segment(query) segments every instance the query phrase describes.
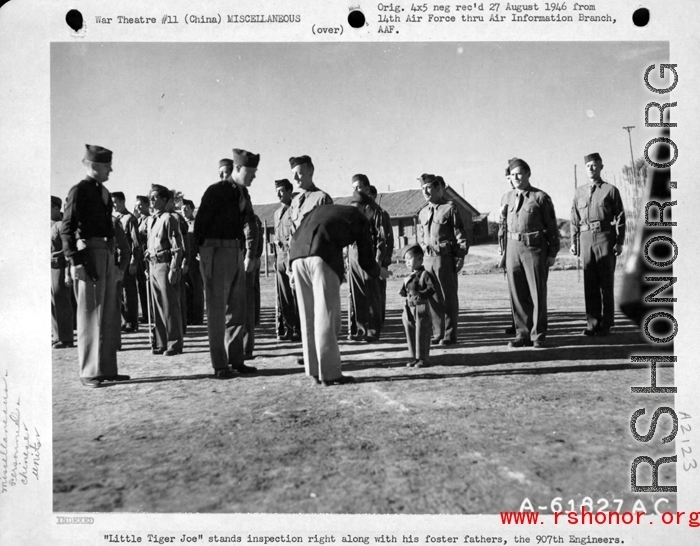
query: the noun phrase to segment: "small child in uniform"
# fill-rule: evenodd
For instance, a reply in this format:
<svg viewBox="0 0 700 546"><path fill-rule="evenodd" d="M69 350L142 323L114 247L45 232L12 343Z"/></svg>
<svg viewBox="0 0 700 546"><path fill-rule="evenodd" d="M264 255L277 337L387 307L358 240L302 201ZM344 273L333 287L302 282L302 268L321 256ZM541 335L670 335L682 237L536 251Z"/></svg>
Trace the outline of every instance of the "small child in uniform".
<svg viewBox="0 0 700 546"><path fill-rule="evenodd" d="M403 251L403 255L406 265L410 271L410 275L405 279L399 293L405 300L402 319L406 335L410 359L406 366L421 368L429 366L429 352L431 341L432 326L428 300L435 292L435 283L431 274L423 268L423 251L419 244L413 244L406 247Z"/></svg>

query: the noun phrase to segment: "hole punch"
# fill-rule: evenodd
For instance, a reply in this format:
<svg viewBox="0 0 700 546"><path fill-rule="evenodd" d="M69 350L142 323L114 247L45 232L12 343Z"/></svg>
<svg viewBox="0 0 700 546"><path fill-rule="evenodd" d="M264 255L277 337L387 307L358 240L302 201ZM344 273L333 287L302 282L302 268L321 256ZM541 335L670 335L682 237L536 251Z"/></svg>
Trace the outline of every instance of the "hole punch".
<svg viewBox="0 0 700 546"><path fill-rule="evenodd" d="M73 31L77 33L82 29L83 25L83 17L80 11L72 9L67 12L66 17L66 22Z"/></svg>
<svg viewBox="0 0 700 546"><path fill-rule="evenodd" d="M650 18L650 11L646 8L639 8L634 11L632 18L634 25L638 27L642 27L646 26L649 22Z"/></svg>
<svg viewBox="0 0 700 546"><path fill-rule="evenodd" d="M364 26L366 21L364 15L361 11L357 10L353 10L348 16L348 23L351 27L356 29L360 28Z"/></svg>

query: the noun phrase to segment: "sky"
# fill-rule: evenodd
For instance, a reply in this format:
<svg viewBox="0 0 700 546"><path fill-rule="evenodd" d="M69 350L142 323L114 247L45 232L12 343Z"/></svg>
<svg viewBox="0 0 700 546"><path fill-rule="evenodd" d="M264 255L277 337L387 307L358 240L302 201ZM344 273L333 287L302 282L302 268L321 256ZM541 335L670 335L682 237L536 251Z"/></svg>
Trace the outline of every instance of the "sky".
<svg viewBox="0 0 700 546"><path fill-rule="evenodd" d="M503 175L509 157L525 158L532 170L531 183L551 195L558 217L567 219L573 195L575 165L579 184L585 183L583 155L600 152L610 182L630 160L630 140L624 126L635 126L631 134L635 158L642 156L646 143L659 133L644 126L644 105L651 101L668 101L646 89L643 78L646 67L668 61L668 42L575 42L407 43L53 43L51 47L51 193L62 198L85 174L81 163L85 144L101 145L115 152L108 189L125 193L130 210L137 194L145 194L153 182L181 191L198 205L205 188L218 180L218 161L237 147L262 155L250 196L255 204L277 202L273 181L291 177L288 158L306 154L314 159L316 185L332 195L350 195L352 175L364 172L380 192L417 188L421 173L439 174L481 212L490 212L493 221L503 194L510 188Z"/></svg>

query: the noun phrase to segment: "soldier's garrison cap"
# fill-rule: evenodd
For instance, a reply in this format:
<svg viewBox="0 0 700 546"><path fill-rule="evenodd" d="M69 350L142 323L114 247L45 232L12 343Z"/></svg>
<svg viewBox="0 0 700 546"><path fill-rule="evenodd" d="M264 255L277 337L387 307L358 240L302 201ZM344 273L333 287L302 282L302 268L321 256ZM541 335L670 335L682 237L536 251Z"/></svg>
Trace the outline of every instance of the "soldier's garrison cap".
<svg viewBox="0 0 700 546"><path fill-rule="evenodd" d="M418 179L421 183L421 185L429 183L431 184L433 183L435 179L435 175L431 174L423 173Z"/></svg>
<svg viewBox="0 0 700 546"><path fill-rule="evenodd" d="M411 243L403 247L400 252L403 259L409 252L415 255L423 256L424 252L421 246L417 243Z"/></svg>
<svg viewBox="0 0 700 546"><path fill-rule="evenodd" d="M599 153L591 153L591 154L584 156L584 163L587 163L593 161L601 161L602 163L602 159Z"/></svg>
<svg viewBox="0 0 700 546"><path fill-rule="evenodd" d="M364 193L358 191L354 191L352 196L351 203L359 203L364 205L368 205L373 208L375 207L375 203L373 199L368 195Z"/></svg>
<svg viewBox="0 0 700 546"><path fill-rule="evenodd" d="M313 166L313 164L311 158L307 155L301 155L303 156L295 157L291 157L289 160L290 164L290 168L294 169L296 166L304 164L309 164Z"/></svg>
<svg viewBox="0 0 700 546"><path fill-rule="evenodd" d="M51 203L52 207L55 206L59 207L59 209L62 205L62 199L56 196L51 196Z"/></svg>
<svg viewBox="0 0 700 546"><path fill-rule="evenodd" d="M355 174L352 178L352 182L359 181L363 182L364 186L369 186L370 184L369 180L367 176L363 174Z"/></svg>
<svg viewBox="0 0 700 546"><path fill-rule="evenodd" d="M287 179L281 179L279 180L275 180L275 186L276 188L280 187L284 187L284 188L289 190L293 190L293 186L291 182Z"/></svg>
<svg viewBox="0 0 700 546"><path fill-rule="evenodd" d="M233 167L233 160L228 158L224 158L219 161L219 166L220 168L225 166L232 167Z"/></svg>
<svg viewBox="0 0 700 546"><path fill-rule="evenodd" d="M112 162L112 151L100 146L85 144L86 150L84 159L91 162L96 163L108 164Z"/></svg>
<svg viewBox="0 0 700 546"><path fill-rule="evenodd" d="M530 166L523 160L519 158L514 158L510 160L508 167L509 175L511 171L517 167L521 167L524 168L529 172L531 172Z"/></svg>
<svg viewBox="0 0 700 546"><path fill-rule="evenodd" d="M239 149L233 149L233 164L244 167L257 168L260 160L260 154L254 154L245 150Z"/></svg>

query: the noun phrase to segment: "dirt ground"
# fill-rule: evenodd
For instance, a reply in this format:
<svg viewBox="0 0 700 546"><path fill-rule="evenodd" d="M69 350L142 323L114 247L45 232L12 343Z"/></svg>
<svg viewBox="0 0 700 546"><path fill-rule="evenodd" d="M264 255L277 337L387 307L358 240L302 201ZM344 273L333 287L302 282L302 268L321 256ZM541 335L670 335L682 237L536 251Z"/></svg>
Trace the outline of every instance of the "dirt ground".
<svg viewBox="0 0 700 546"><path fill-rule="evenodd" d="M671 395L634 395L629 387L650 384L649 368L630 364L629 354L650 354L637 329L619 314L615 335L607 338L584 338L583 287L575 271L552 271L549 283L550 347L544 350L507 348L504 328L511 323L506 283L501 274L460 276L460 327L457 346L432 350L430 369L408 369L398 293L401 278L389 278L387 323L378 344L345 341L345 324L341 344L345 373L358 379L354 385L325 387L312 385L295 359L301 355L301 344L276 342L274 331L274 279L262 277L263 311L256 347L258 374L226 381L212 380L205 326L188 328L184 354L175 357L151 356L145 331L124 335L118 367L133 379L101 389L86 389L78 383L77 349L53 351L53 417L54 511L68 512L407 513L491 513L519 509L527 498L534 508L548 506L557 498L565 509L579 509L589 496L593 508L622 511L631 510L637 496L630 493L630 465L635 456L673 456L673 445L662 446L660 439L671 426L662 418L653 441L642 445L630 435L630 415L643 406L648 412L637 423L641 435L648 431L649 416L661 405L672 405ZM674 465L661 465L660 485L675 484ZM673 369L659 370L659 385L673 384ZM650 484L650 473L640 467L639 484ZM648 512L653 511L651 495L639 495ZM671 500L664 510L675 510L675 494L665 494Z"/></svg>

